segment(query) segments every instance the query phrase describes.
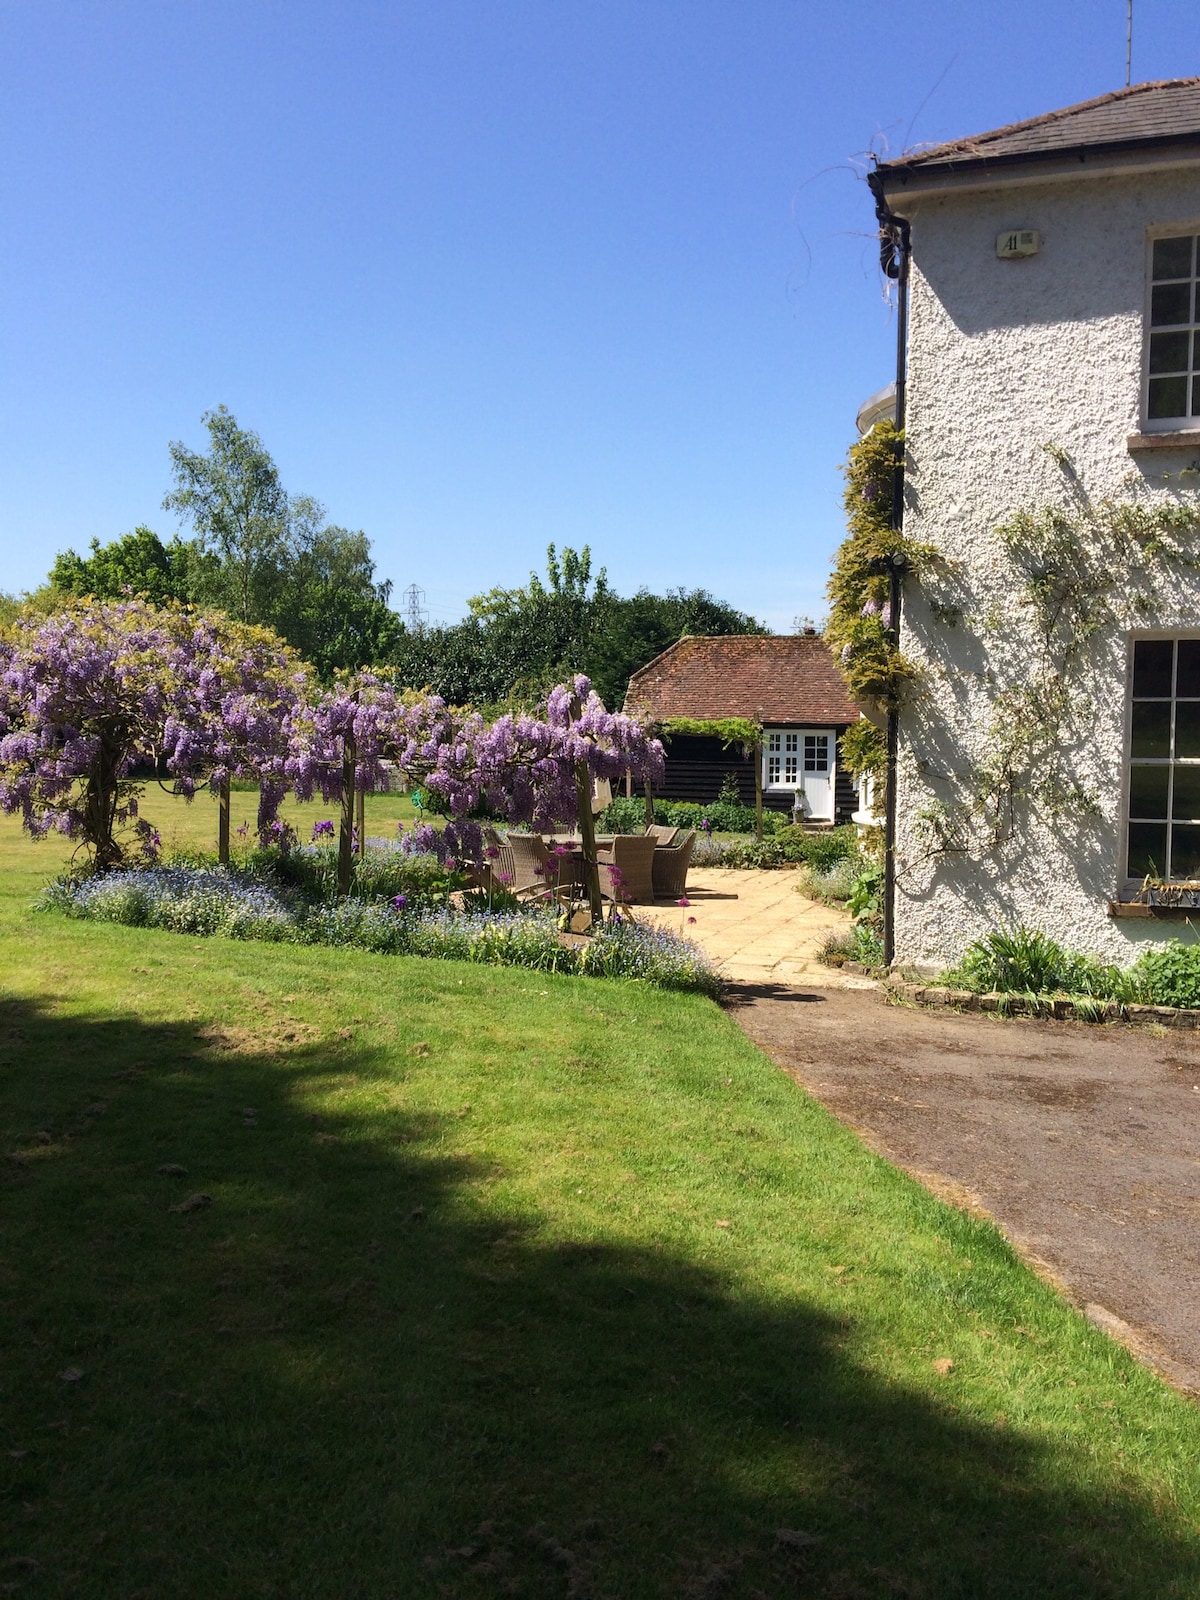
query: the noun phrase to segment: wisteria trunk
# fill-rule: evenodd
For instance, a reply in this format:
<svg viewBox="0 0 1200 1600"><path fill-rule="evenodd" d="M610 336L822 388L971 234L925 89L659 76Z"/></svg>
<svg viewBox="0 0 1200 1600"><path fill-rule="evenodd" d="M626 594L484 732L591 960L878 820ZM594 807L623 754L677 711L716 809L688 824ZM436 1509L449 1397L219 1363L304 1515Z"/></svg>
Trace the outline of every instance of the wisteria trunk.
<svg viewBox="0 0 1200 1600"><path fill-rule="evenodd" d="M578 799L578 815L590 913L594 924L602 920L603 908L596 851L595 826L592 808L592 783L590 771L586 762L581 761L576 764L576 780Z"/></svg>
<svg viewBox="0 0 1200 1600"><path fill-rule="evenodd" d="M218 856L220 865L228 865L230 860L230 779L226 776L219 787L218 796Z"/></svg>
<svg viewBox="0 0 1200 1600"><path fill-rule="evenodd" d="M356 787L356 742L352 734L346 734L343 744L343 764L338 862L338 893L344 898L349 896L352 884L353 860L353 833Z"/></svg>
<svg viewBox="0 0 1200 1600"><path fill-rule="evenodd" d="M102 739L85 782L82 831L85 842L92 850L96 871L107 871L119 865L123 856L114 836L119 790L118 766L119 760L118 752L109 741Z"/></svg>

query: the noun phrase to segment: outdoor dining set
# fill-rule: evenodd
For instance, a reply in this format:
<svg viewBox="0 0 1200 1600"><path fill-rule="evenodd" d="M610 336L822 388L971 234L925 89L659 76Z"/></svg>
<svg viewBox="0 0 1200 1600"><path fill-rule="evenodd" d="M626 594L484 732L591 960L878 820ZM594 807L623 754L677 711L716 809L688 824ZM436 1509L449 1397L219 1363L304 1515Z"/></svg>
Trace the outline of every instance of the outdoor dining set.
<svg viewBox="0 0 1200 1600"><path fill-rule="evenodd" d="M654 824L641 835L596 835L596 850L601 896L613 904L651 904L657 899L676 899L685 893L688 870L695 843L695 832ZM561 897L577 893L586 884L586 863L581 841L575 838L547 838L536 834L511 831L504 835L490 828L484 831L489 875L495 884L520 897Z"/></svg>

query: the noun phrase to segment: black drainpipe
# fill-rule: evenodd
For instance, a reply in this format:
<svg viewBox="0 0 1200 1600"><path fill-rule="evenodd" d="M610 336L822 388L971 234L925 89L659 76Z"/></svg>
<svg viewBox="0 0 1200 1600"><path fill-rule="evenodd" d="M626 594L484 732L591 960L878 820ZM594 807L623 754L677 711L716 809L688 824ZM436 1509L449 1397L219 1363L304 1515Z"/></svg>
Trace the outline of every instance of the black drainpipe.
<svg viewBox="0 0 1200 1600"><path fill-rule="evenodd" d="M906 413L906 373L911 245L909 221L891 212L876 170L867 178L875 198L880 230L880 261L883 272L897 284L896 429L904 429ZM893 705L888 711L884 857L884 964L890 967L895 960L895 855L899 714ZM903 559L895 557L889 571L890 636L894 646L899 648L902 598ZM904 451L898 452L894 469L891 523L896 533L902 531L904 496Z"/></svg>

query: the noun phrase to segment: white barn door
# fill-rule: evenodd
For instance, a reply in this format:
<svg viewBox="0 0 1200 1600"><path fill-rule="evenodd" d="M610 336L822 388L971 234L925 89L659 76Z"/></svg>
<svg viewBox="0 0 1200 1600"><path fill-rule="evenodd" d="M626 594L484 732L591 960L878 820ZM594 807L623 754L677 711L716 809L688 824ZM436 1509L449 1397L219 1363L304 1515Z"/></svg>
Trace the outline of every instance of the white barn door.
<svg viewBox="0 0 1200 1600"><path fill-rule="evenodd" d="M765 729L764 734L763 763L763 781L766 792L784 790L805 795L807 815L813 820L830 821L834 820L835 735L830 730L810 729Z"/></svg>
<svg viewBox="0 0 1200 1600"><path fill-rule="evenodd" d="M834 768L835 760L834 733L821 730L801 730L799 736L800 780L808 805L808 814L811 819L832 821L834 817Z"/></svg>

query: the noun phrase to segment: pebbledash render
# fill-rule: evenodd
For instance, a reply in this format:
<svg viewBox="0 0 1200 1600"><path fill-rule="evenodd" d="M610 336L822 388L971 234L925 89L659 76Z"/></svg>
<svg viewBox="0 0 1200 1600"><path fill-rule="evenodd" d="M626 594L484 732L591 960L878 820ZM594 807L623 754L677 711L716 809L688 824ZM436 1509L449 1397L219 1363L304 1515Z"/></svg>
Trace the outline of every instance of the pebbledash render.
<svg viewBox="0 0 1200 1600"><path fill-rule="evenodd" d="M933 546L939 558L905 580L899 648L921 667L919 688L899 714L895 826L895 961L934 969L955 960L969 941L1001 926L1039 927L1069 946L1127 965L1144 940L1186 935L1177 911L1147 913L1146 878L1200 882L1200 568L1166 559L1147 593L1146 573L1111 561L1098 629L1082 648L1063 732L1065 769L1079 784L1078 803L1055 806L1026 797L980 801L978 773L1004 742L1005 691L1029 678L1035 649L1028 580L999 531L1016 512L1059 506L1071 517L1105 502L1143 506L1195 503L1200 455L1200 78L1140 86L1021 124L879 165L870 177L884 234L908 257L908 335L898 374L905 442L904 538ZM1022 780L1025 792L1037 789L1036 769ZM1090 572L1105 553L1089 551Z"/></svg>

